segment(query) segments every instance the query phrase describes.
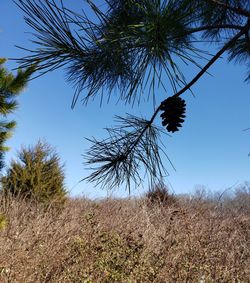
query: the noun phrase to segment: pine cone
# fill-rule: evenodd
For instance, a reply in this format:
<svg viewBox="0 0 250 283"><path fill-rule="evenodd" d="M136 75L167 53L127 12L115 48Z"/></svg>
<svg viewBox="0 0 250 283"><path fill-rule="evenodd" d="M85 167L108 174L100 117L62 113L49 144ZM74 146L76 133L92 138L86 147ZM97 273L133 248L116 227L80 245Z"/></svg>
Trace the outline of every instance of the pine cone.
<svg viewBox="0 0 250 283"><path fill-rule="evenodd" d="M186 106L185 100L179 97L169 97L161 103L161 108L160 110L164 112L160 115L162 119L162 125L170 132L174 132L178 131L184 121L185 116Z"/></svg>

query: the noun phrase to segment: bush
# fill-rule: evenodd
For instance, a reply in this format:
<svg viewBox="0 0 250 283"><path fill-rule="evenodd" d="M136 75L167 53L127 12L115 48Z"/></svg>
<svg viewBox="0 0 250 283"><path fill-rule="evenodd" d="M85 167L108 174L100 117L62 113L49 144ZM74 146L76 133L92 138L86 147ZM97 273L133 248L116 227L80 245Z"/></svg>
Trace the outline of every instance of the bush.
<svg viewBox="0 0 250 283"><path fill-rule="evenodd" d="M6 175L2 179L2 189L5 194L10 194L16 197L17 196L22 197L46 204L49 204L53 202L60 203L65 200L66 191L64 185L64 173L63 166L60 165L60 158L53 148L45 142L39 141L34 147L22 148L18 154L18 161L12 161L7 171Z"/></svg>
<svg viewBox="0 0 250 283"><path fill-rule="evenodd" d="M8 223L7 218L4 214L0 213L0 231L6 228L6 227Z"/></svg>
<svg viewBox="0 0 250 283"><path fill-rule="evenodd" d="M151 189L147 192L146 197L147 201L151 204L159 204L164 206L168 206L175 205L177 202L176 197L172 194L170 194L168 189L164 184L160 184L158 185L152 189Z"/></svg>

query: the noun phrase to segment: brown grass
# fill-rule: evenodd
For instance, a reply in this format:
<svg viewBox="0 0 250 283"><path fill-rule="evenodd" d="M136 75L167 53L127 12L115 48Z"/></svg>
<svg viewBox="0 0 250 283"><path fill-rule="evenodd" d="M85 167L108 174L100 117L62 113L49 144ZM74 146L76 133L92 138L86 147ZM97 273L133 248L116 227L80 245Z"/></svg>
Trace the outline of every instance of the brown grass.
<svg viewBox="0 0 250 283"><path fill-rule="evenodd" d="M144 200L119 200L109 199L101 201L92 201L84 199L68 200L63 210L59 211L52 208L46 209L36 204L27 203L23 200L5 199L0 197L0 282L56 282L108 282L238 282L249 282L250 274L250 202L246 202L246 197L239 199L231 199L219 203L214 200L198 198L175 198L173 205L150 204Z"/></svg>

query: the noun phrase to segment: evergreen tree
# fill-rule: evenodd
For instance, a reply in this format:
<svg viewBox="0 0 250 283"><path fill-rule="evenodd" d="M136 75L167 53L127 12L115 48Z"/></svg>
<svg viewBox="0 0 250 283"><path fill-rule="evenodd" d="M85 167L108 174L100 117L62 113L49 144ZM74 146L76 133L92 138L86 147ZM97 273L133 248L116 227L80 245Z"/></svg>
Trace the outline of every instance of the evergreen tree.
<svg viewBox="0 0 250 283"><path fill-rule="evenodd" d="M65 7L62 1L48 0L15 0L18 6L23 10L27 24L34 30L33 37L34 48L30 50L30 54L18 60L22 67L28 67L36 62L38 65L37 69L44 73L67 65L66 69L68 80L76 86L76 90L72 105L74 106L80 94L85 94L83 101L87 103L89 99L99 95L109 97L115 89L120 91L120 99L128 103L139 102L145 89L149 89L149 94L154 98L159 85L165 89L172 90L172 95L163 100L155 109L154 113L147 119L132 116L118 117L118 126L107 130L109 138L99 141L95 139L90 140L92 145L86 156L88 165L96 165L93 173L85 179L110 187L116 187L124 183L129 187L132 180L137 186L146 176L141 171L142 167L153 183L158 182L167 173L161 161L161 155L162 151L159 145L159 137L163 129L156 127L153 123L159 114L164 128L171 132L178 131L185 119L186 102L180 96L191 88L226 51L229 55L229 60L235 60L245 64L250 69L250 0L104 0L102 5L98 6L91 0L86 1L96 17L89 18L84 12L80 14ZM188 83L182 70L182 65L192 64L198 67L197 74ZM217 53L213 55L208 52L207 42L215 44L219 48ZM203 49L196 43L204 41ZM250 81L249 71L245 80Z"/></svg>
<svg viewBox="0 0 250 283"><path fill-rule="evenodd" d="M16 75L14 75L6 70L3 66L7 59L0 58L0 113L1 117L0 124L0 172L4 165L4 154L9 148L5 144L6 140L11 136L12 132L16 125L16 121L7 121L6 119L7 115L13 113L16 109L18 104L16 98L19 93L23 90L34 69L32 66L23 71L19 69Z"/></svg>
<svg viewBox="0 0 250 283"><path fill-rule="evenodd" d="M18 153L18 159L11 162L10 166L7 170L6 176L2 177L2 188L4 192L12 195L22 197L40 202L46 204L50 204L51 202L62 203L65 199L66 191L64 185L64 169L60 162L60 158L53 148L45 142L39 141L34 147L22 148Z"/></svg>

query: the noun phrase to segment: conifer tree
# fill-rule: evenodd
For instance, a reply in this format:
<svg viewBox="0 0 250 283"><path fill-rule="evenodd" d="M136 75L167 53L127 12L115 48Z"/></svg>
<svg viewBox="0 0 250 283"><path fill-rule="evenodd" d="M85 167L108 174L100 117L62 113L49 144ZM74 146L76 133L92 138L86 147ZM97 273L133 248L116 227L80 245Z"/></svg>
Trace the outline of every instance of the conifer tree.
<svg viewBox="0 0 250 283"><path fill-rule="evenodd" d="M107 129L108 138L102 140L90 139L92 145L86 155L87 163L94 171L85 179L110 187L117 187L125 182L129 189L132 181L136 186L148 176L153 183L158 182L167 173L161 159L162 150L160 146L159 138L162 131L176 132L180 129L185 119L186 103L180 96L191 88L221 56L227 53L229 61L233 60L245 64L248 69L246 81L250 81L250 0L105 0L101 1L85 0L93 13L90 18L84 10L75 12L65 6L63 0L14 0L25 14L25 21L33 30L33 46L29 49L24 49L30 54L18 60L22 67L27 67L37 62L37 70L43 74L61 67L65 67L67 78L77 87L72 104L74 106L79 96L83 95L82 100L87 103L90 99L100 96L109 99L110 95L118 90L120 100L129 103L139 102L147 88L149 97L154 98L160 85L166 96L154 110L149 118L130 116L118 118L118 126ZM181 66L191 65L197 66L197 74L188 82ZM164 128L157 127L153 124L158 116ZM214 54L208 51L212 43L219 50Z"/></svg>
<svg viewBox="0 0 250 283"><path fill-rule="evenodd" d="M59 204L63 203L65 199L66 193L64 182L65 178L64 173L64 168L60 161L60 157L52 147L46 142L39 141L35 146L24 148L24 147L17 153L18 160L13 160L7 170L6 175L1 179L3 192L7 194L37 201L45 204L49 204L52 202Z"/></svg>
<svg viewBox="0 0 250 283"><path fill-rule="evenodd" d="M13 113L16 109L18 105L16 98L25 87L34 69L32 66L28 68L24 71L19 69L16 75L14 75L8 71L3 65L6 61L6 59L0 58L0 116L1 114L0 123L0 172L4 166L4 153L10 149L5 144L6 140L12 135L13 130L17 123L13 120L10 121L6 120L8 114Z"/></svg>

